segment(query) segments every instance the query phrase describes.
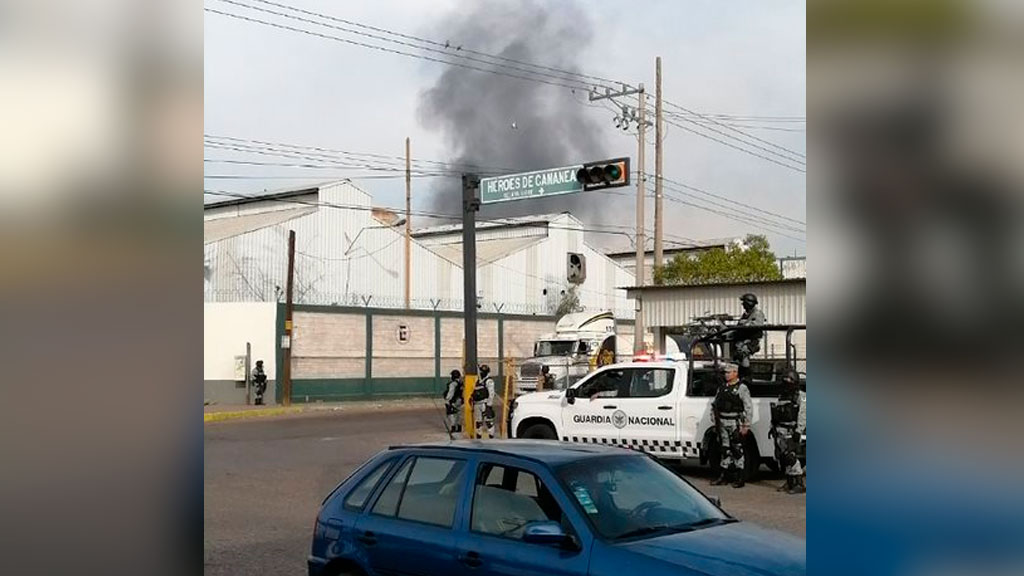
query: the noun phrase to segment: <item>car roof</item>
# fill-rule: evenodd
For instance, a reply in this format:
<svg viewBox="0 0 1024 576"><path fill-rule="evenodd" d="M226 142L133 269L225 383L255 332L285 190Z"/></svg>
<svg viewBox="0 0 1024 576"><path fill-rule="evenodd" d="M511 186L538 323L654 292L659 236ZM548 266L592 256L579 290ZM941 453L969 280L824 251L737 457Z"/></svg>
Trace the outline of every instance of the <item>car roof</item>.
<svg viewBox="0 0 1024 576"><path fill-rule="evenodd" d="M453 450L494 454L523 458L553 466L595 457L613 455L642 455L634 451L624 448L606 445L598 445L560 442L556 440L504 439L500 440L457 440L417 444L391 446L388 450Z"/></svg>

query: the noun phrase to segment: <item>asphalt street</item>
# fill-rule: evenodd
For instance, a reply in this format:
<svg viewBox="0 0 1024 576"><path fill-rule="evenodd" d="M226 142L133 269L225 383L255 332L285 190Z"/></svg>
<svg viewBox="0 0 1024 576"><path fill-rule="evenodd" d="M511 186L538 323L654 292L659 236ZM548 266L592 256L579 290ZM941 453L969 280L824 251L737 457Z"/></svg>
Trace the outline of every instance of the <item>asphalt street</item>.
<svg viewBox="0 0 1024 576"><path fill-rule="evenodd" d="M204 428L204 573L208 575L249 574L304 575L314 517L325 494L369 457L386 446L446 439L439 409L409 408L333 414L312 414L255 420L208 423ZM695 465L682 468L685 476L706 494L721 496L724 509L741 519L805 537L805 497L775 493L780 477L764 469L761 480L742 489L710 486L708 472Z"/></svg>

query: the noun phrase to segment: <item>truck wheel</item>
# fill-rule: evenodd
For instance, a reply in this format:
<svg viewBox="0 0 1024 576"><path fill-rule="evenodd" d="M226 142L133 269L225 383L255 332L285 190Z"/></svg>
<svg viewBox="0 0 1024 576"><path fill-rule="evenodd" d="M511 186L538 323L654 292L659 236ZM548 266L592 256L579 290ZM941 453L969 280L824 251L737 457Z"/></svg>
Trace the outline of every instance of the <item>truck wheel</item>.
<svg viewBox="0 0 1024 576"><path fill-rule="evenodd" d="M528 426L520 437L527 439L549 439L553 440L557 439L557 435L554 429L549 424L538 423Z"/></svg>

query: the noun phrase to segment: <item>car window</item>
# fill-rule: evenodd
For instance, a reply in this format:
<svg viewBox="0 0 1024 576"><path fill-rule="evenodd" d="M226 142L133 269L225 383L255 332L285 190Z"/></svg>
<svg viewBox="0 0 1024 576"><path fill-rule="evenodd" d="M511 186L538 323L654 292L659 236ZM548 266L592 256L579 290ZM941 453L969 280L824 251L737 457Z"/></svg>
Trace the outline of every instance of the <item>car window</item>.
<svg viewBox="0 0 1024 576"><path fill-rule="evenodd" d="M372 509L372 513L387 516L395 516L397 511L397 506L413 463L416 458L409 458L394 475L389 482L378 498Z"/></svg>
<svg viewBox="0 0 1024 576"><path fill-rule="evenodd" d="M697 368L693 370L687 396L691 397L712 397L716 395L721 381L721 377L713 368Z"/></svg>
<svg viewBox="0 0 1024 576"><path fill-rule="evenodd" d="M585 398L590 398L597 397L601 398L608 397L617 397L623 387L628 387L629 381L626 371L622 369L611 369L597 374L579 387L577 396Z"/></svg>
<svg viewBox="0 0 1024 576"><path fill-rule="evenodd" d="M521 539L524 527L530 522L545 521L559 521L567 532L571 531L571 527L553 496L535 474L518 468L489 463L482 463L476 477L471 517L471 531L513 539Z"/></svg>
<svg viewBox="0 0 1024 576"><path fill-rule="evenodd" d="M364 477L349 494L345 499L343 505L345 509L352 511L362 511L367 499L382 478L394 463L393 459L382 463L374 470Z"/></svg>
<svg viewBox="0 0 1024 576"><path fill-rule="evenodd" d="M559 466L557 473L574 498L576 504L599 534L604 537L614 539L649 529L655 530L661 527L695 525L701 521L723 519L725 515L697 490L653 459L637 455L616 455L589 458Z"/></svg>
<svg viewBox="0 0 1024 576"><path fill-rule="evenodd" d="M622 387L620 391L626 391L626 396L621 394L617 397L634 398L654 398L668 395L672 390L674 371L666 368L642 368L627 370L628 387Z"/></svg>
<svg viewBox="0 0 1024 576"><path fill-rule="evenodd" d="M373 513L448 527L452 527L456 505L459 497L465 464L462 460L428 457L416 457L407 461L387 486L374 507Z"/></svg>

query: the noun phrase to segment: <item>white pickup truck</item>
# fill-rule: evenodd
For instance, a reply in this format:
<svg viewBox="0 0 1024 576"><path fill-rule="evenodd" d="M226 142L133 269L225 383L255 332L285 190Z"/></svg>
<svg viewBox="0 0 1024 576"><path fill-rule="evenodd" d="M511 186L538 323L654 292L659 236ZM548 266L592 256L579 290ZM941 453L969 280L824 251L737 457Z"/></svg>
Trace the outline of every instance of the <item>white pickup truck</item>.
<svg viewBox="0 0 1024 576"><path fill-rule="evenodd" d="M558 439L570 442L616 445L644 451L663 459L698 459L717 468L719 459L717 439L711 417L711 402L718 386L718 378L713 360L668 361L610 364L594 371L567 390L531 393L519 397L511 404L509 432L511 437ZM750 384L753 407L752 434L747 435L747 475L752 478L762 463L775 467L773 440L769 437L771 404L777 400L781 382L774 378Z"/></svg>

